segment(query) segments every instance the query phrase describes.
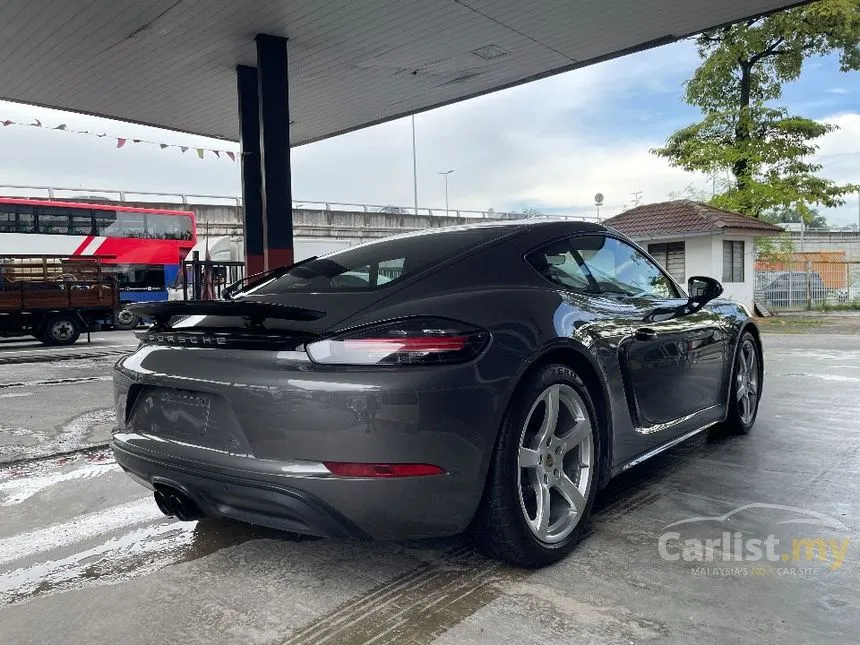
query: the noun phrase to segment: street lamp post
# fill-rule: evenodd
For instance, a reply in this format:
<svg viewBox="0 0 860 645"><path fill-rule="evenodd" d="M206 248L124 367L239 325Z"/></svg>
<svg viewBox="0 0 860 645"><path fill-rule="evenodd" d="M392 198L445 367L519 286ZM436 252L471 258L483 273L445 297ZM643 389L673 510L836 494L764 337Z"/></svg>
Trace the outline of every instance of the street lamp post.
<svg viewBox="0 0 860 645"><path fill-rule="evenodd" d="M417 153L416 144L415 121L415 115L413 114L411 118L412 132L412 142L413 164L413 179L414 201L414 205L415 215L418 216L418 197L417 174Z"/></svg>
<svg viewBox="0 0 860 645"><path fill-rule="evenodd" d="M447 217L449 213L448 188L448 176L455 171L452 169L444 172L439 172L436 174L443 175L445 182L445 197L446 213Z"/></svg>

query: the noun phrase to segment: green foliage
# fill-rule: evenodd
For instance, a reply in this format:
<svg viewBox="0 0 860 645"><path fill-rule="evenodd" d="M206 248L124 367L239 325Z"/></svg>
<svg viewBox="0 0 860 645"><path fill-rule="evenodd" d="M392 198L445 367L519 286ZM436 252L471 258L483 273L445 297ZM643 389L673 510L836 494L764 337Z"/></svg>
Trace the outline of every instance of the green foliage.
<svg viewBox="0 0 860 645"><path fill-rule="evenodd" d="M821 0L808 5L704 33L695 39L703 62L686 85L685 100L703 111L704 119L673 133L664 147L651 151L688 171L711 173L729 170L734 180L712 201L715 205L758 217L775 208L809 209L812 204L830 207L844 204L843 195L857 189L854 185L840 185L816 175L822 167L807 159L818 150L817 139L835 130L835 126L791 114L771 103L781 97L783 84L798 79L806 57L838 52L841 71L860 70L860 0Z"/></svg>
<svg viewBox="0 0 860 645"><path fill-rule="evenodd" d="M795 251L794 243L789 235L784 234L776 237L756 238L755 243L755 247L756 259L764 261L768 263L781 263L786 264L790 262Z"/></svg>
<svg viewBox="0 0 860 645"><path fill-rule="evenodd" d="M805 208L779 208L763 214L762 219L774 224L791 223L799 223L803 222L808 228L819 229L827 229L828 225L826 217L820 214L817 210L804 207Z"/></svg>

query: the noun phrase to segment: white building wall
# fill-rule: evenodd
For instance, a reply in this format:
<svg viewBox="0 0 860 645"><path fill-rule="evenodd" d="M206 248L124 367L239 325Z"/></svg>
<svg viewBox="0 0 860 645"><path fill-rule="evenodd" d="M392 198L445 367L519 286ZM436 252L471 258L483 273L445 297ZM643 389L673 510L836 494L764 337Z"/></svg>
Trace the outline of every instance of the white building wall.
<svg viewBox="0 0 860 645"><path fill-rule="evenodd" d="M713 276L723 284L724 292L723 297L731 299L744 304L752 311L754 306L755 268L755 237L733 234L725 236L721 235L712 236L714 272ZM723 282L723 241L744 241L744 279L743 283Z"/></svg>
<svg viewBox="0 0 860 645"><path fill-rule="evenodd" d="M754 238L750 236L713 234L686 238L662 238L658 240L638 239L638 243L647 249L649 243L667 243L683 241L685 245L685 272L686 278L697 275L711 277L721 282L724 288L723 297L743 303L752 310L754 303L754 287L755 283L754 266L755 255ZM744 242L744 283L731 283L723 282L723 240Z"/></svg>

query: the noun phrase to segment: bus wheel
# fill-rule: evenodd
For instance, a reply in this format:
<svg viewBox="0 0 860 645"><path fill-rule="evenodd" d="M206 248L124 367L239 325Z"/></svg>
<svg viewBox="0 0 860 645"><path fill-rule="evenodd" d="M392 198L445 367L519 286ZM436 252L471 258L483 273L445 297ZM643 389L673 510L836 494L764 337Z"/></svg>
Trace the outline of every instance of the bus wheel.
<svg viewBox="0 0 860 645"><path fill-rule="evenodd" d="M60 313L53 316L48 319L40 336L43 343L50 345L73 345L78 339L81 332L79 323L73 315Z"/></svg>
<svg viewBox="0 0 860 645"><path fill-rule="evenodd" d="M140 322L140 318L127 309L123 308L115 312L113 322L115 328L119 330L130 330L136 328Z"/></svg>

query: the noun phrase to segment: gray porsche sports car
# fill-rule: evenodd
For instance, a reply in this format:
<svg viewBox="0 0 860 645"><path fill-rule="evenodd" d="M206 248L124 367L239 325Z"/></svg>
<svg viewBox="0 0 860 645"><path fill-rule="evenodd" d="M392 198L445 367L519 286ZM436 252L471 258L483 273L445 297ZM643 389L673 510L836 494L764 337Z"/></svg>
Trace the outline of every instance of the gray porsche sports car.
<svg viewBox="0 0 860 645"><path fill-rule="evenodd" d="M389 238L297 263L230 287L220 301L135 304L135 314L156 321L141 337L141 347L116 365L115 376L117 424L112 443L117 462L136 480L152 489L161 511L185 520L212 515L318 536L402 539L471 532L479 549L524 566L543 566L568 554L581 534L597 491L615 475L718 423L734 433L747 433L755 421L764 375L759 332L745 306L719 298L723 288L711 277L690 277L687 294L644 250L610 228L581 222L530 220L448 228Z"/></svg>

